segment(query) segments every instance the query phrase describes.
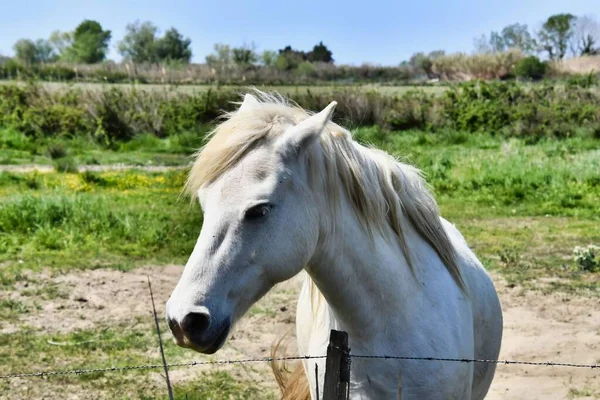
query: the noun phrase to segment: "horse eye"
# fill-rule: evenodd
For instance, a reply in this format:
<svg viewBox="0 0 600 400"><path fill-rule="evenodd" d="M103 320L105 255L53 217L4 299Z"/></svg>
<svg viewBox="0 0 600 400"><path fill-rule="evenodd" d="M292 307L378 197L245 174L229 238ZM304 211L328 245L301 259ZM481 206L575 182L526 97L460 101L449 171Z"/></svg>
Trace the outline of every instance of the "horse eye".
<svg viewBox="0 0 600 400"><path fill-rule="evenodd" d="M265 217L270 212L272 208L272 204L259 204L248 209L245 213L245 219L250 220L254 220Z"/></svg>

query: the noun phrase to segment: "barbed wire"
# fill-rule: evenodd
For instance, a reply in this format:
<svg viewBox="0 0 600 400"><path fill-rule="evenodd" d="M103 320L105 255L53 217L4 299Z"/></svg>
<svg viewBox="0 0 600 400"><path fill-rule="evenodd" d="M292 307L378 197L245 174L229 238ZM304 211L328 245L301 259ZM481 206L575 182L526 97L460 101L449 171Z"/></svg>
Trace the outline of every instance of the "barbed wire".
<svg viewBox="0 0 600 400"><path fill-rule="evenodd" d="M91 373L108 372L117 372L133 370L142 370L164 368L164 364L148 364L142 365L116 367L108 367L88 369L79 369L51 371L29 372L0 375L0 379L6 379L49 376L60 375L75 375ZM240 364L261 362L284 361L289 361L309 359L325 359L327 356L293 356L289 357L278 357L254 358L234 360L198 361L194 361L178 363L169 363L166 367L188 367L206 365Z"/></svg>
<svg viewBox="0 0 600 400"><path fill-rule="evenodd" d="M388 359L407 360L430 361L460 362L463 363L486 363L510 365L548 366L553 366L577 368L600 369L600 364L588 364L566 363L548 361L544 362L523 361L517 360L498 360L476 359L441 358L431 357L414 357L377 355L379 356L371 355L351 355L351 358L372 359Z"/></svg>
<svg viewBox="0 0 600 400"><path fill-rule="evenodd" d="M460 359L456 358L420 357L377 355L356 355L350 354L350 358L361 359L407 360L416 361L432 361L449 362L472 363L485 363L511 365L520 365L596 369L600 369L600 364L588 364L566 363L548 361L542 362L515 360ZM146 370L163 368L164 364L147 364L145 365L140 365L116 367L108 367L85 369L56 370L33 372L26 372L0 375L0 379L8 379L51 376L62 375L77 375L93 373L112 372L122 372L134 370ZM281 361L293 361L315 359L326 359L326 355L316 356L308 356L273 357L241 359L235 360L195 361L167 364L168 368L181 367L187 367L208 365L244 364L249 363Z"/></svg>

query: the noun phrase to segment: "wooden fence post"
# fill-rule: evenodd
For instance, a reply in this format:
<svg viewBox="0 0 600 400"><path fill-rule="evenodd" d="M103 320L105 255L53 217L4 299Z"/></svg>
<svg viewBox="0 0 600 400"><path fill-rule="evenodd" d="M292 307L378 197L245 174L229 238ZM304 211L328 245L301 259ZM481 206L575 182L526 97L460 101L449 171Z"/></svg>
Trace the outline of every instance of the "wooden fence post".
<svg viewBox="0 0 600 400"><path fill-rule="evenodd" d="M330 342L327 349L326 367L323 396L323 400L347 400L349 396L350 370L350 349L348 346L348 333L341 331L331 330L330 337Z"/></svg>

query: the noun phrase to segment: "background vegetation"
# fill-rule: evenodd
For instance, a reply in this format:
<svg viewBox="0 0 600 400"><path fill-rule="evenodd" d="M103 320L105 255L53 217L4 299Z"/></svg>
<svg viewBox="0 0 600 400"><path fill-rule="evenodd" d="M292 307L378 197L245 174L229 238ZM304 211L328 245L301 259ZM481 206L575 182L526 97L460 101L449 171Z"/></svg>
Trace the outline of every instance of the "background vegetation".
<svg viewBox="0 0 600 400"><path fill-rule="evenodd" d="M446 54L444 50L414 53L409 59L392 66L363 65L359 66L336 65L332 51L322 41L309 50L295 49L289 45L275 51L268 49L259 52L253 42L236 47L221 43L215 44L213 53L206 56L203 64L192 64L191 40L172 27L159 36L159 28L150 21L136 21L127 25L124 37L116 42L116 46L123 59L119 64L105 58L112 35L96 21L85 20L71 32L54 31L49 39L21 39L14 44L15 57L0 61L0 79L26 79L31 77L51 81L125 82L194 84L313 84L334 82L341 84L376 82L395 85L438 80L451 81L477 79L540 79L544 77L561 77L573 73L599 73L600 66L600 23L590 15L577 16L564 13L550 16L543 24L539 31L533 32L525 25L517 23L475 39L473 53ZM545 66L532 69L518 66L522 61L532 65L533 59Z"/></svg>
<svg viewBox="0 0 600 400"><path fill-rule="evenodd" d="M156 153L189 154L201 144L203 135L223 110L231 110L240 99L239 91L226 89L189 92L166 88L155 90L141 90L136 87L107 87L98 89L70 88L51 90L37 84L21 85L0 85L0 148L4 150L2 163L23 163L47 158L62 159L70 152L82 152L99 148L113 151L143 149ZM451 86L440 92L427 92L421 89L410 90L400 94L388 95L375 90L342 88L317 91L307 89L284 93L303 107L314 110L322 109L332 98L339 102L335 119L349 128L376 125L383 129L397 131L416 130L429 131L452 130L467 133L487 132L502 137L519 137L533 143L543 137L565 138L585 133L591 137L600 137L600 96L597 79L592 75L573 78L565 85L548 83L525 86L514 82L494 82L474 81ZM88 163L99 163L88 151ZM158 139L166 139L158 144Z"/></svg>

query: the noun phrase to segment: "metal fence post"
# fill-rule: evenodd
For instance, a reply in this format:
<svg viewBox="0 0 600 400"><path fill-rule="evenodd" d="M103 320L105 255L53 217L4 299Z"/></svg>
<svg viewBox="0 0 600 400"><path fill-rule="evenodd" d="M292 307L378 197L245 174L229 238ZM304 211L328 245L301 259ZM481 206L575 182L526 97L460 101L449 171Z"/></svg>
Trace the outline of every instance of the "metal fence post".
<svg viewBox="0 0 600 400"><path fill-rule="evenodd" d="M327 349L326 368L323 395L323 400L347 400L349 396L350 370L350 349L348 346L348 333L341 331L331 330L330 337L330 342Z"/></svg>

